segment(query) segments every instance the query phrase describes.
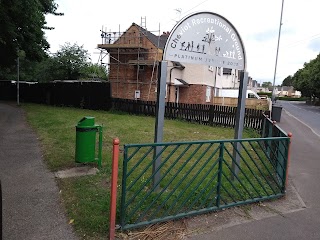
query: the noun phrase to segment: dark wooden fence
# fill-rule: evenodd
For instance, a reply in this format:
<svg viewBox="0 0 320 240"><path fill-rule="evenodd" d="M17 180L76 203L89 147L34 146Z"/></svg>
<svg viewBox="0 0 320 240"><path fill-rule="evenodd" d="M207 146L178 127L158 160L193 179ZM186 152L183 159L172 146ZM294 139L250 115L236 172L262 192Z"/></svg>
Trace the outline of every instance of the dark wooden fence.
<svg viewBox="0 0 320 240"><path fill-rule="evenodd" d="M165 117L169 119L179 119L206 125L216 126L233 127L235 126L235 120L237 107L224 106L218 105L192 104L175 103L165 103ZM144 101L124 99L120 99L112 98L112 109L115 110L127 112L133 114L140 114L152 116L156 116L156 103L151 101ZM258 130L262 130L264 115L262 114L268 114L270 113L262 110L251 109L245 108L245 122L244 127Z"/></svg>
<svg viewBox="0 0 320 240"><path fill-rule="evenodd" d="M20 91L20 102L28 102L60 106L69 106L90 109L96 109L109 110L111 107L111 96L110 83L90 81L68 81L66 82L36 83L31 83L21 82L19 85ZM16 83L11 83L11 81L0 81L0 100L7 100L16 101L17 96L16 91L17 88Z"/></svg>
<svg viewBox="0 0 320 240"><path fill-rule="evenodd" d="M140 114L152 116L156 116L156 102L111 98L111 91L109 83L97 82L77 82L66 82L44 83L31 84L25 83L20 83L20 102L29 102L60 106L69 106L90 109L95 109L108 110L110 109L122 111L133 114ZM206 125L230 127L234 127L237 107L203 104L166 103L165 108L165 117L169 119L179 119ZM269 115L269 113L261 110L249 109L245 109L245 122L244 127L261 130L264 118L263 113ZM0 100L16 100L16 85L8 81L0 81Z"/></svg>

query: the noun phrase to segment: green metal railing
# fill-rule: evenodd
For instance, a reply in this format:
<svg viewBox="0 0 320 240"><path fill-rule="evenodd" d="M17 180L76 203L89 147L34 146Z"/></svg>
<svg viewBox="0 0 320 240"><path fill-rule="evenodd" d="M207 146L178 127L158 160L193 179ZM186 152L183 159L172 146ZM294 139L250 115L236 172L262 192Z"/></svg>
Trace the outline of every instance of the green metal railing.
<svg viewBox="0 0 320 240"><path fill-rule="evenodd" d="M130 144L124 146L122 188L120 221L123 230L155 223L208 212L239 205L280 197L284 196L287 170L288 151L290 139L286 136L250 139L184 142L153 144ZM162 162L157 169L153 170L153 162L160 157ZM241 161L238 165L233 158L234 151L239 154ZM265 131L261 134L270 133L269 125L265 121ZM162 147L158 155L154 154L156 147ZM160 172L160 179L154 182L154 176ZM233 165L238 167L239 171L236 176Z"/></svg>
<svg viewBox="0 0 320 240"><path fill-rule="evenodd" d="M277 125L276 126L276 122L273 122L268 116L263 114L264 116L264 118L262 126L261 137L265 138L266 137L287 137L287 133L283 130Z"/></svg>

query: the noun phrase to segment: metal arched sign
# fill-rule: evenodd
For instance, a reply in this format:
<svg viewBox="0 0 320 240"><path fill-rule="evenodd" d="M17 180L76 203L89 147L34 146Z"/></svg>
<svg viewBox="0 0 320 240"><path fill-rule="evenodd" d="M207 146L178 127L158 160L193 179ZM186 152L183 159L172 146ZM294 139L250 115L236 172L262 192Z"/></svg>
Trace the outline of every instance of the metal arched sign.
<svg viewBox="0 0 320 240"><path fill-rule="evenodd" d="M246 58L244 46L239 34L233 25L226 19L220 15L210 12L198 12L190 15L178 22L171 32L166 44L163 57L163 60L167 60L188 63L209 65L214 66L242 70L246 70Z"/></svg>

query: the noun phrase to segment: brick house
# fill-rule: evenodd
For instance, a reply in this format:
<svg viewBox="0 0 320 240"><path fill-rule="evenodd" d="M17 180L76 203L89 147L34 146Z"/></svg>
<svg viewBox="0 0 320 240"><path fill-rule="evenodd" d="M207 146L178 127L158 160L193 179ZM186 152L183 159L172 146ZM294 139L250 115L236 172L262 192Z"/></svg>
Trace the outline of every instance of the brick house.
<svg viewBox="0 0 320 240"><path fill-rule="evenodd" d="M208 104L212 103L213 98L214 94L216 75L216 68L211 66L192 64L173 62L168 62L167 90L166 98L168 102L185 103L189 103Z"/></svg>
<svg viewBox="0 0 320 240"><path fill-rule="evenodd" d="M134 99L138 99L146 101L155 101L156 97L158 76L158 69L159 63L162 59L164 48L170 32L164 32L162 35L158 36L134 23L123 33L119 33L117 37L110 38L104 43L98 45L98 48L107 50L110 59L109 76L111 87L112 98ZM180 103L190 103L209 104L213 102L213 96L219 96L219 89L229 87L237 88L239 84L239 76L238 71L229 69L218 68L211 66L174 62L168 61L166 92L166 101ZM110 32L109 36L113 35Z"/></svg>
<svg viewBox="0 0 320 240"><path fill-rule="evenodd" d="M166 41L168 37L168 33L158 36L140 27L139 25L134 23L124 32L119 34L119 36L113 39L111 37L106 43L98 45L98 48L107 50L110 60L109 75L109 79L111 86L111 94L113 98L133 99L137 99L154 101L156 98L156 90L158 75L158 64L161 60Z"/></svg>

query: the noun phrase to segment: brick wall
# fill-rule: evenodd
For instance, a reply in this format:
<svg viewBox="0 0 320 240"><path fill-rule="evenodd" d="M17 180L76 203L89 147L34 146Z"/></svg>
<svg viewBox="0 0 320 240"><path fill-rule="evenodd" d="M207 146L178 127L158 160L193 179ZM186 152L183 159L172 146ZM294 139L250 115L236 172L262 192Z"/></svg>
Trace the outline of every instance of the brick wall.
<svg viewBox="0 0 320 240"><path fill-rule="evenodd" d="M134 99L136 90L140 90L140 100L147 101L156 101L157 96L155 91L156 87L156 83L152 83L150 87L150 83L140 82L138 84L131 82L125 82L121 81L119 82L112 82L111 85L111 93L113 98L132 99Z"/></svg>
<svg viewBox="0 0 320 240"><path fill-rule="evenodd" d="M207 86L205 85L190 85L187 87L179 87L179 103L199 104L208 104L206 101L206 90ZM169 87L168 88L167 97L166 101L172 102L176 102L175 88L177 88L175 86L171 86Z"/></svg>
<svg viewBox="0 0 320 240"><path fill-rule="evenodd" d="M157 56L160 60L162 56L162 51L156 49L154 45L143 35L141 39L139 37L139 30L136 26L132 26L119 40L117 44L142 44L144 48L122 49L114 49L109 52L111 57L110 60L110 67L109 78L111 85L111 94L113 98L135 99L135 90L140 90L140 100L156 101L156 94L157 66L149 65L141 65L141 68L138 72L138 66L127 64L131 60L143 59L146 60L154 60Z"/></svg>

